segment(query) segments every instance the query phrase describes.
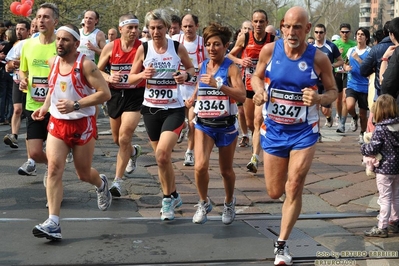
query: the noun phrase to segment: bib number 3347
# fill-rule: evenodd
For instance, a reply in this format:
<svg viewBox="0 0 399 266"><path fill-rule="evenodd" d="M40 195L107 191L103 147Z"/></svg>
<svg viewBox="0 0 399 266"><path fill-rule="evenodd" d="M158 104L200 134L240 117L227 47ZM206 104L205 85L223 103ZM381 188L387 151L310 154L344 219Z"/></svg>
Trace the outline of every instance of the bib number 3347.
<svg viewBox="0 0 399 266"><path fill-rule="evenodd" d="M307 108L304 104L302 98L302 93L288 91L276 89L271 89L270 96L270 101L267 108L267 113L270 119L271 119L278 123L285 124L293 124L302 123L306 121Z"/></svg>

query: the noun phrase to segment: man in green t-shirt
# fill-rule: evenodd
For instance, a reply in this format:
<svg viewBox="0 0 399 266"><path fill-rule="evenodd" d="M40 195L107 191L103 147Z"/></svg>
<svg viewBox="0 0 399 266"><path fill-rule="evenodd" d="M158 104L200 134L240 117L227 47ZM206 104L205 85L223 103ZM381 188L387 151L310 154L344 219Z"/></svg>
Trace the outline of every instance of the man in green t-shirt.
<svg viewBox="0 0 399 266"><path fill-rule="evenodd" d="M336 116L338 116L338 126L336 132L339 133L345 133L345 125L340 124L343 109L346 114L346 106L345 101L344 90L347 85L347 73L343 70L342 66L335 69L335 79L337 84L338 90L338 97L336 101ZM345 63L347 59L346 54L349 48L356 46L356 41L350 38L351 36L351 28L350 24L346 23L342 23L340 26L340 34L341 38L333 42L338 48Z"/></svg>
<svg viewBox="0 0 399 266"><path fill-rule="evenodd" d="M47 158L42 145L47 138L47 127L49 116L49 112L45 119L41 121L32 120L31 113L42 106L48 91L48 76L50 72L50 68L48 64L48 60L57 54L55 40L56 37L54 32L55 28L58 23L59 11L57 7L51 3L45 3L39 6L36 16L40 34L39 37L28 39L22 48L20 63L20 89L27 92L26 104L25 109L27 120L27 147L29 159L19 168L18 173L22 175L30 175L36 172L36 162L47 164ZM46 180L47 175L45 174L44 185Z"/></svg>

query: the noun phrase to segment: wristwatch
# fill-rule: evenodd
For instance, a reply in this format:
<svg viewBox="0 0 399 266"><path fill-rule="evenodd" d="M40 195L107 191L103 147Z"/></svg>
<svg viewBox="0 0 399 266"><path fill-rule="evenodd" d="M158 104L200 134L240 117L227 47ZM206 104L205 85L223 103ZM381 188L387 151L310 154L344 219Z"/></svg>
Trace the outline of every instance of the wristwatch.
<svg viewBox="0 0 399 266"><path fill-rule="evenodd" d="M80 105L78 101L75 101L73 105L74 110L79 110L80 109Z"/></svg>
<svg viewBox="0 0 399 266"><path fill-rule="evenodd" d="M220 90L223 85L223 80L220 78L218 78L216 79L217 83L217 90Z"/></svg>
<svg viewBox="0 0 399 266"><path fill-rule="evenodd" d="M187 76L186 80L185 81L185 82L189 82L190 81L192 77L190 73L188 72L186 72Z"/></svg>

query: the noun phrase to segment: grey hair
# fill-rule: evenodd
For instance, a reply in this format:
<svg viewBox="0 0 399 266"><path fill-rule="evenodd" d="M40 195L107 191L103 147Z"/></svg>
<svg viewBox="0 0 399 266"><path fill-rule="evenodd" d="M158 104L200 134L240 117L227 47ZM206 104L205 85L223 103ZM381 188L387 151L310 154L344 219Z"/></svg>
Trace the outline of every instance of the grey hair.
<svg viewBox="0 0 399 266"><path fill-rule="evenodd" d="M164 23L165 27L169 29L171 25L171 17L169 13L164 9L155 9L155 10L148 12L145 17L145 24L148 28L150 20L160 20Z"/></svg>
<svg viewBox="0 0 399 266"><path fill-rule="evenodd" d="M39 9L46 8L51 9L53 12L53 18L55 19L59 19L59 10L56 4L52 3L49 3L48 2L41 4L39 7Z"/></svg>

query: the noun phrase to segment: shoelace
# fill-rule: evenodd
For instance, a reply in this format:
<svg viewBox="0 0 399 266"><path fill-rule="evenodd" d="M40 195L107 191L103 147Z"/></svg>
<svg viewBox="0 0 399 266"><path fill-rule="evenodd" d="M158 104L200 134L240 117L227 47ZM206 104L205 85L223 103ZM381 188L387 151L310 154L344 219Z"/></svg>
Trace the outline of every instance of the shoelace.
<svg viewBox="0 0 399 266"><path fill-rule="evenodd" d="M107 197L105 193L107 193L109 192L104 189L104 191L100 192L98 192L99 195L98 200L101 205L106 203L108 202Z"/></svg>
<svg viewBox="0 0 399 266"><path fill-rule="evenodd" d="M232 206L226 206L226 204L223 210L223 214L225 215L229 215L231 216L233 212L233 210Z"/></svg>
<svg viewBox="0 0 399 266"><path fill-rule="evenodd" d="M172 202L169 203L168 201L168 203L162 206L162 212L169 212L171 208L172 204Z"/></svg>
<svg viewBox="0 0 399 266"><path fill-rule="evenodd" d="M285 246L277 246L276 249L275 254L278 255L284 255Z"/></svg>
<svg viewBox="0 0 399 266"><path fill-rule="evenodd" d="M199 213L206 214L206 204L203 204L199 203L195 205L194 206L194 207L198 207L196 213Z"/></svg>

